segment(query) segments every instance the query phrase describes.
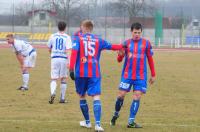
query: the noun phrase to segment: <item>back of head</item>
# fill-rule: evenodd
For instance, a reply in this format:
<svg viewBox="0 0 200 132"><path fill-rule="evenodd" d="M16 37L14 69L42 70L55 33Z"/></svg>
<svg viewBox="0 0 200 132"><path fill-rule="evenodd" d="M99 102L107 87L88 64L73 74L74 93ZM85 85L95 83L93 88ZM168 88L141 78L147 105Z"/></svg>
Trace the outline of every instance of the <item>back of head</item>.
<svg viewBox="0 0 200 132"><path fill-rule="evenodd" d="M83 30L82 28L83 32L84 33L91 33L93 30L94 25L92 21L90 20L85 20L82 22L82 26Z"/></svg>
<svg viewBox="0 0 200 132"><path fill-rule="evenodd" d="M58 30L61 31L65 31L66 27L66 23L64 21L60 21L59 23L58 21Z"/></svg>
<svg viewBox="0 0 200 132"><path fill-rule="evenodd" d="M133 23L131 26L131 31L135 30L133 29L139 30L140 28L142 32L142 25L140 23L136 22L137 23Z"/></svg>

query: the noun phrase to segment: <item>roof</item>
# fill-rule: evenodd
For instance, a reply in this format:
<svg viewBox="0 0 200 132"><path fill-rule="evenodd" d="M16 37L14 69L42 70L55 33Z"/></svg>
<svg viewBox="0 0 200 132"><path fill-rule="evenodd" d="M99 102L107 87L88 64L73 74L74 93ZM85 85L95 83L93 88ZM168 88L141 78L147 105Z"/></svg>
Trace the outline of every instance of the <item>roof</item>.
<svg viewBox="0 0 200 132"><path fill-rule="evenodd" d="M51 16L56 16L58 14L54 11L41 9L36 10L30 11L29 10L28 15L31 16L33 12L34 14L40 12L46 12Z"/></svg>

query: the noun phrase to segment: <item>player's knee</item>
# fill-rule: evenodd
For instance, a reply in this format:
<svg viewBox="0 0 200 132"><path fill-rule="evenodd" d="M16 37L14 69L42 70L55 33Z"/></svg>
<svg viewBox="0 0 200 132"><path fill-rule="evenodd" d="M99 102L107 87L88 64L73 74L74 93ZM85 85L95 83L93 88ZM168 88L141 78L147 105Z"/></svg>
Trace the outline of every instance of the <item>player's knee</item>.
<svg viewBox="0 0 200 132"><path fill-rule="evenodd" d="M23 74L25 73L29 73L29 69L25 67L21 67L23 68L21 69Z"/></svg>
<svg viewBox="0 0 200 132"><path fill-rule="evenodd" d="M93 95L93 100L100 100L100 96L99 95L95 95L94 97Z"/></svg>
<svg viewBox="0 0 200 132"><path fill-rule="evenodd" d="M125 91L120 90L118 94L118 98L123 99L124 99L127 92Z"/></svg>
<svg viewBox="0 0 200 132"><path fill-rule="evenodd" d="M30 72L26 69L22 69L22 74L28 74Z"/></svg>
<svg viewBox="0 0 200 132"><path fill-rule="evenodd" d="M85 100L86 99L85 95L79 95L80 99L81 100Z"/></svg>
<svg viewBox="0 0 200 132"><path fill-rule="evenodd" d="M140 93L136 93L134 94L133 95L133 100L140 100L142 96L142 94Z"/></svg>
<svg viewBox="0 0 200 132"><path fill-rule="evenodd" d="M66 78L61 78L61 83L66 83Z"/></svg>

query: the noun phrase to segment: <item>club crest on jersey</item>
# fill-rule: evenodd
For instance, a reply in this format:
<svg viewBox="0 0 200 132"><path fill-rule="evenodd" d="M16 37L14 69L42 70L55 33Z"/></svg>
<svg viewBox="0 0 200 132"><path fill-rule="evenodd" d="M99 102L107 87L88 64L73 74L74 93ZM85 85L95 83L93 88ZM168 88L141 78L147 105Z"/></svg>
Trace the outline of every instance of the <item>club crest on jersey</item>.
<svg viewBox="0 0 200 132"><path fill-rule="evenodd" d="M86 63L87 61L86 57L82 57L81 60L82 63Z"/></svg>

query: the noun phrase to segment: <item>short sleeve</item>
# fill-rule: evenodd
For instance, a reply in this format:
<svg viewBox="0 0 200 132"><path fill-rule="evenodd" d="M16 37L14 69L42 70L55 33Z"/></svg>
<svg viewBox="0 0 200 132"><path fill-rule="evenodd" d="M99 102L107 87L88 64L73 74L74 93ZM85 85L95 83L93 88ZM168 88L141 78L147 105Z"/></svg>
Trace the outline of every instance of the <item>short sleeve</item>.
<svg viewBox="0 0 200 132"><path fill-rule="evenodd" d="M52 41L53 35L51 35L49 39L47 44L48 48L52 49L50 48L52 48L53 40Z"/></svg>

